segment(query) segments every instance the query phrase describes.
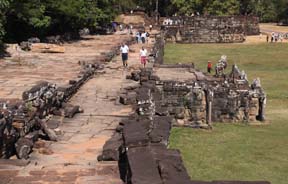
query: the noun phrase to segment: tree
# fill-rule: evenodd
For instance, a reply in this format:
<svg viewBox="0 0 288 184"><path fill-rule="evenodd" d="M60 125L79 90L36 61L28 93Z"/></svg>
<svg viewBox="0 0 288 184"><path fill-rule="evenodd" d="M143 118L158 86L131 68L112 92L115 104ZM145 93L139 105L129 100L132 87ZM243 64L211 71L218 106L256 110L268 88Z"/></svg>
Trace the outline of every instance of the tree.
<svg viewBox="0 0 288 184"><path fill-rule="evenodd" d="M128 10L132 9L136 7L136 1L134 0L127 0L123 1L119 0L120 1L115 0L114 5L114 7L117 7L119 12L126 12Z"/></svg>
<svg viewBox="0 0 288 184"><path fill-rule="evenodd" d="M45 34L45 30L50 26L51 22L51 17L46 16L46 7L42 0L12 0L9 8L6 13L7 20L8 20L5 26L7 33L5 37L5 40L10 42L21 41L33 36L39 36Z"/></svg>
<svg viewBox="0 0 288 184"><path fill-rule="evenodd" d="M47 35L63 34L67 32L78 32L82 28L87 27L92 28L111 21L116 14L116 11L114 6L117 1L115 0L44 0L13 0L7 13L8 21L6 26L7 34L6 38L10 41L15 41L19 42L28 38L36 36L41 38Z"/></svg>
<svg viewBox="0 0 288 184"><path fill-rule="evenodd" d="M3 26L5 19L5 10L8 6L9 5L9 1L7 0L0 0L0 46L2 49L2 40L5 33L4 27Z"/></svg>
<svg viewBox="0 0 288 184"><path fill-rule="evenodd" d="M238 0L211 0L213 1L209 1L209 3L207 3L204 9L205 9L205 12L211 15L217 15L221 16L228 15L239 15L240 11L240 4Z"/></svg>
<svg viewBox="0 0 288 184"><path fill-rule="evenodd" d="M207 3L205 0L172 0L171 3L175 6L176 6L178 10L178 14L187 15L191 15L193 13L198 12L202 14L204 12L204 8Z"/></svg>
<svg viewBox="0 0 288 184"><path fill-rule="evenodd" d="M279 0L275 2L276 4L276 8L278 13L277 16L278 20L283 22L287 24L288 24L288 0Z"/></svg>
<svg viewBox="0 0 288 184"><path fill-rule="evenodd" d="M259 15L261 22L286 20L288 23L288 0L127 0L123 1L115 0L0 0L0 42L3 38L5 32L5 41L19 42L31 37L44 37L48 35L62 34L66 32L76 32L83 27L94 28L100 25L104 25L112 21L117 13L124 12L137 6L145 8L147 13L153 13L156 9L156 1L159 2L159 11L162 16L170 16L176 13L179 15L190 15L197 12L201 14L218 15Z"/></svg>

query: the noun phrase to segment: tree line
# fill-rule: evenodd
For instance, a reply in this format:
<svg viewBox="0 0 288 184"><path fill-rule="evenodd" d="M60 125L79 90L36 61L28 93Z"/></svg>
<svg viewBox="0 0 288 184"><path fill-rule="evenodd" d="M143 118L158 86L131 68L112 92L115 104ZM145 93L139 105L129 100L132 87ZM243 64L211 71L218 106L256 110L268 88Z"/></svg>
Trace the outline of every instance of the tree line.
<svg viewBox="0 0 288 184"><path fill-rule="evenodd" d="M158 0L159 4L159 10L162 16L170 16L174 14L181 15L190 15L198 13L202 15L217 15L221 16L230 15L251 15L260 17L261 22L277 22L285 20L287 21L288 15L288 0ZM145 6L150 6L145 9L151 9L151 3L154 11L156 9L155 4L156 0L142 0L138 1Z"/></svg>
<svg viewBox="0 0 288 184"><path fill-rule="evenodd" d="M30 37L41 37L49 35L62 34L69 32L75 32L84 27L94 28L104 24L110 22L118 12L116 11L117 0L0 0L0 40L4 40L10 42L17 42Z"/></svg>
<svg viewBox="0 0 288 184"><path fill-rule="evenodd" d="M115 16L119 13L127 11L138 6L145 8L147 13L151 14L155 12L156 8L156 4L158 4L158 10L162 16L183 15L191 15L197 13L204 15L254 15L259 16L262 22L287 20L288 14L288 0L0 0L0 46L2 40L9 42L17 42L30 37L41 37L49 35L62 34L66 32L70 32L77 31L84 27L93 28L104 25L111 22Z"/></svg>

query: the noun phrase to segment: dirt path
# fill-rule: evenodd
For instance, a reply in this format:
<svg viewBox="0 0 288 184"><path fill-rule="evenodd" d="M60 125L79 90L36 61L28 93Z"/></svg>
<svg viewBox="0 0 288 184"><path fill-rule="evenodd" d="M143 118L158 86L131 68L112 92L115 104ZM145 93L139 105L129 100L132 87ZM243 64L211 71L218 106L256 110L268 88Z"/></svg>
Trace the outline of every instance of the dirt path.
<svg viewBox="0 0 288 184"><path fill-rule="evenodd" d="M261 32L266 33L278 32L281 33L288 33L288 26L277 26L276 22L275 24L271 23L261 23L260 26Z"/></svg>

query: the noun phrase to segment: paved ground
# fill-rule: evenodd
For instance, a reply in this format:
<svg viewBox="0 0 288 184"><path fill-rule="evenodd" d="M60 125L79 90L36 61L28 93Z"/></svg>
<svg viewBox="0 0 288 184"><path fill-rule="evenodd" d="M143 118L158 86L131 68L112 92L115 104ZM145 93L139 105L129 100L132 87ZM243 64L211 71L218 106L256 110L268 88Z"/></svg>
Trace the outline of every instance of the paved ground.
<svg viewBox="0 0 288 184"><path fill-rule="evenodd" d="M132 112L132 108L126 106L122 106L117 103L117 99L122 89L130 85L138 85L130 81L126 80L126 75L135 69L139 68L139 51L142 44L130 46L132 52L129 58L129 68L124 70L119 56L105 66L104 74L97 75L83 86L79 91L70 101L71 104L79 105L84 109L84 113L76 115L73 119L65 119L58 117L61 122L60 128L57 129L59 136L58 142L53 142L39 141L31 156L29 165L23 166L16 166L12 164L0 164L0 184L51 183L80 183L87 184L91 183L104 184L119 184L123 182L119 179L118 167L116 162L98 162L97 157L101 152L104 144L111 136L122 117L128 116ZM0 83L1 87L0 98L19 98L24 90L28 88L39 80L47 80L58 84L67 83L68 80L76 76L80 68L77 64L79 60L85 60L94 59L103 52L108 50L121 42L127 36L119 35L112 36L93 36L88 39L65 46L66 50L66 54L43 54L27 53L21 52L20 57L24 64L20 65L12 61L1 62ZM13 52L13 61L17 57L17 53Z"/></svg>
<svg viewBox="0 0 288 184"><path fill-rule="evenodd" d="M168 80L166 81L172 80L183 81L196 80L196 77L194 73L192 73L196 71L194 69L184 68L157 68L159 69L155 69L155 71L156 75L160 77L161 80Z"/></svg>
<svg viewBox="0 0 288 184"><path fill-rule="evenodd" d="M16 46L12 45L8 50L12 55L12 58L7 58L3 61L0 60L0 84L1 86L0 97L11 98L21 98L22 92L34 85L37 81L46 80L59 85L67 84L69 80L76 77L80 69L79 61L96 60L100 57L101 54L107 52L115 46L120 44L127 36L112 35L108 36L91 36L87 37L83 40L70 44L64 44L66 52L62 54L55 54L39 53L27 52L16 50Z"/></svg>

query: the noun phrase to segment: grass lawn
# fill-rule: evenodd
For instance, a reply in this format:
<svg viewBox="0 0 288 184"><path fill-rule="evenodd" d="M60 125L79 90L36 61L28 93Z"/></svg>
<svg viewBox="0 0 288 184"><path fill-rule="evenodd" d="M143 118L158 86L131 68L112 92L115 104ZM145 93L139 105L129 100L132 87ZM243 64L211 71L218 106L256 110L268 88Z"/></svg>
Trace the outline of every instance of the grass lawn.
<svg viewBox="0 0 288 184"><path fill-rule="evenodd" d="M202 70L206 70L207 61L212 61L214 65L224 53L228 58L228 62L230 67L228 71L230 72L231 65L235 63L248 74L248 78L250 81L257 77L261 77L261 82L267 94L268 98L266 113L266 117L271 124L262 126L250 126L242 124L215 124L213 131L206 131L183 128L174 128L170 140L170 147L180 149L186 166L192 179L209 181L214 180L266 180L270 181L274 184L288 184L288 76L288 44L268 44L203 44L189 45L167 44L165 52L165 63L195 63L196 67Z"/></svg>

